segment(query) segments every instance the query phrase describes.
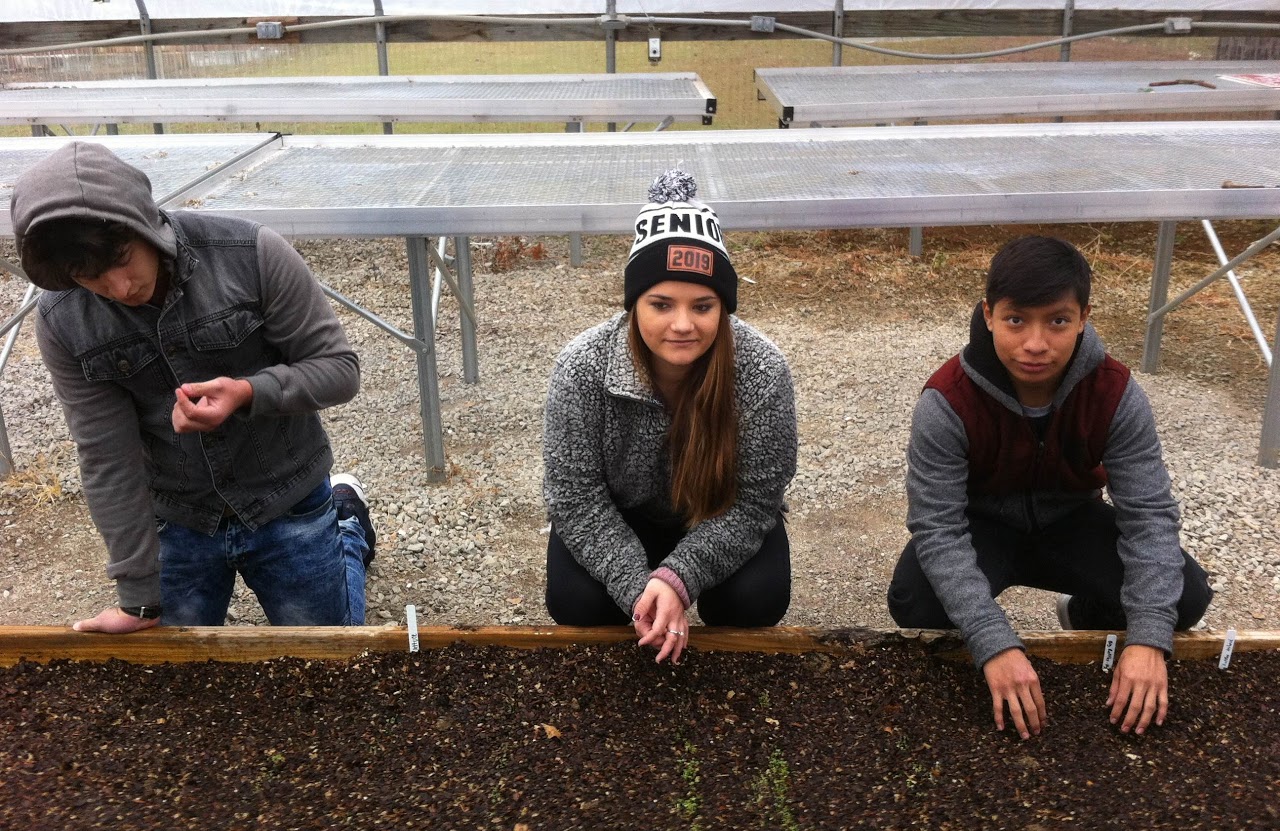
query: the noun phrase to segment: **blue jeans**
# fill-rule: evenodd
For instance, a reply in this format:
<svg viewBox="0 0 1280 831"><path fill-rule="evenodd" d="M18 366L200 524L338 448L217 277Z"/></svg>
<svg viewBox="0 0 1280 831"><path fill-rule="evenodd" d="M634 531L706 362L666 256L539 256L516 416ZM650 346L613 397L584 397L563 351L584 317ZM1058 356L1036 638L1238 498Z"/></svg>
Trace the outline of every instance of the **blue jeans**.
<svg viewBox="0 0 1280 831"><path fill-rule="evenodd" d="M254 593L272 625L307 626L363 625L365 614L365 558L368 548L360 523L354 518L338 521L335 510L328 478L284 515L252 531L236 516L225 517L211 537L170 521L159 525L163 625L212 626L224 624L237 572Z"/></svg>

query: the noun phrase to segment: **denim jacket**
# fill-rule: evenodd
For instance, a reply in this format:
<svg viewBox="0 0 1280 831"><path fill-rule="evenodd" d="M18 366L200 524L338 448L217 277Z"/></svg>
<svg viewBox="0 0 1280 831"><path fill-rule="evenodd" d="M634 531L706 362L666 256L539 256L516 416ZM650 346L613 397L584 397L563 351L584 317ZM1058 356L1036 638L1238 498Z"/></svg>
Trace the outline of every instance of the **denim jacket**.
<svg viewBox="0 0 1280 831"><path fill-rule="evenodd" d="M125 306L80 288L41 295L36 327L38 343L77 446L86 501L109 550L108 575L116 580L121 606L154 605L160 603L157 517L212 535L226 512L233 512L251 529L277 518L319 485L332 465L332 452L316 411L352 399L359 386L359 363L334 313L300 255L274 231L241 219L179 212L160 215L174 235L176 255L167 262L171 277L163 308ZM177 386L221 376L244 378L253 386L253 402L212 432L177 434L170 423Z"/></svg>

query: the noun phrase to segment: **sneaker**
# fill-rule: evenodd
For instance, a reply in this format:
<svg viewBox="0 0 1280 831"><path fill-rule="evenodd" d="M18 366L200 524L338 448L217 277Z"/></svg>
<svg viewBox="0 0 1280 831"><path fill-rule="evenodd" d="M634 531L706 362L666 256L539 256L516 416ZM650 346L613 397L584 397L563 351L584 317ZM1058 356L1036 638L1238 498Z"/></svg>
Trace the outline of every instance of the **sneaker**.
<svg viewBox="0 0 1280 831"><path fill-rule="evenodd" d="M369 514L368 504L363 485L355 475L343 473L334 475L330 479L335 509L339 519L356 518L364 531L369 550L363 559L366 568L374 557L376 542L376 533Z"/></svg>
<svg viewBox="0 0 1280 831"><path fill-rule="evenodd" d="M1072 596L1065 594L1061 594L1057 596L1056 605L1056 610L1057 616L1060 626L1063 630L1071 630L1075 629L1071 621L1069 611L1069 606Z"/></svg>

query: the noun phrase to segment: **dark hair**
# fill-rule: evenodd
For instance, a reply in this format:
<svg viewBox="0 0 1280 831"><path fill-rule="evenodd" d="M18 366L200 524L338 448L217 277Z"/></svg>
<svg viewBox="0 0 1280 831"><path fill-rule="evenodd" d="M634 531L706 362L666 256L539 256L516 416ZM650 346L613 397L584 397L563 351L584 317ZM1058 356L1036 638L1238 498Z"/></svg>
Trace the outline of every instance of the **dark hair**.
<svg viewBox="0 0 1280 831"><path fill-rule="evenodd" d="M1082 309L1088 306L1091 287L1091 268L1082 254L1071 244L1059 239L1040 236L1027 236L1009 242L993 257L987 278L985 299L992 308L999 300L1006 299L1021 307L1043 306L1055 302L1068 293L1073 294Z"/></svg>
<svg viewBox="0 0 1280 831"><path fill-rule="evenodd" d="M36 285L95 278L121 262L125 255L127 246L139 236L126 224L109 220L69 217L49 220L38 224L23 237L20 255L22 268Z"/></svg>
<svg viewBox="0 0 1280 831"><path fill-rule="evenodd" d="M690 529L704 520L726 513L737 500L737 417L735 393L736 375L735 351L729 314L725 304L721 302L719 328L709 350L695 362L681 384L673 401L667 402L672 417L666 443L670 454L672 506ZM652 377L653 354L641 336L636 312L631 310L629 325L629 346L636 369Z"/></svg>

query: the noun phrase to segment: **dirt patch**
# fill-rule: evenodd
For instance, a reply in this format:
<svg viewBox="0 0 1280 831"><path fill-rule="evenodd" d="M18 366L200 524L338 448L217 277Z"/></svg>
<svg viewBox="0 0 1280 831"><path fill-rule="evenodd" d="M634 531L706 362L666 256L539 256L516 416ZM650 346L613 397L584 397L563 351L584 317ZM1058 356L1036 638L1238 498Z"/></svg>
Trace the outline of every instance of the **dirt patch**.
<svg viewBox="0 0 1280 831"><path fill-rule="evenodd" d="M1116 827L1202 829L1275 827L1280 824L1279 653L1241 653L1224 673L1211 661L1174 661L1169 674L1180 694L1166 724L1139 738L1109 726L1102 707L1109 679L1096 667L1035 662L1046 691L1050 722L1041 736L1024 742L992 728L988 692L968 665L927 657L918 646L874 647L858 658L694 652L681 667L653 664L651 651L625 646L526 651L458 646L415 655L373 655L342 662L282 660L256 664L23 664L0 672L0 773L6 783L0 826L130 830L220 827L301 829L438 827L515 829L636 828L732 829Z"/></svg>

